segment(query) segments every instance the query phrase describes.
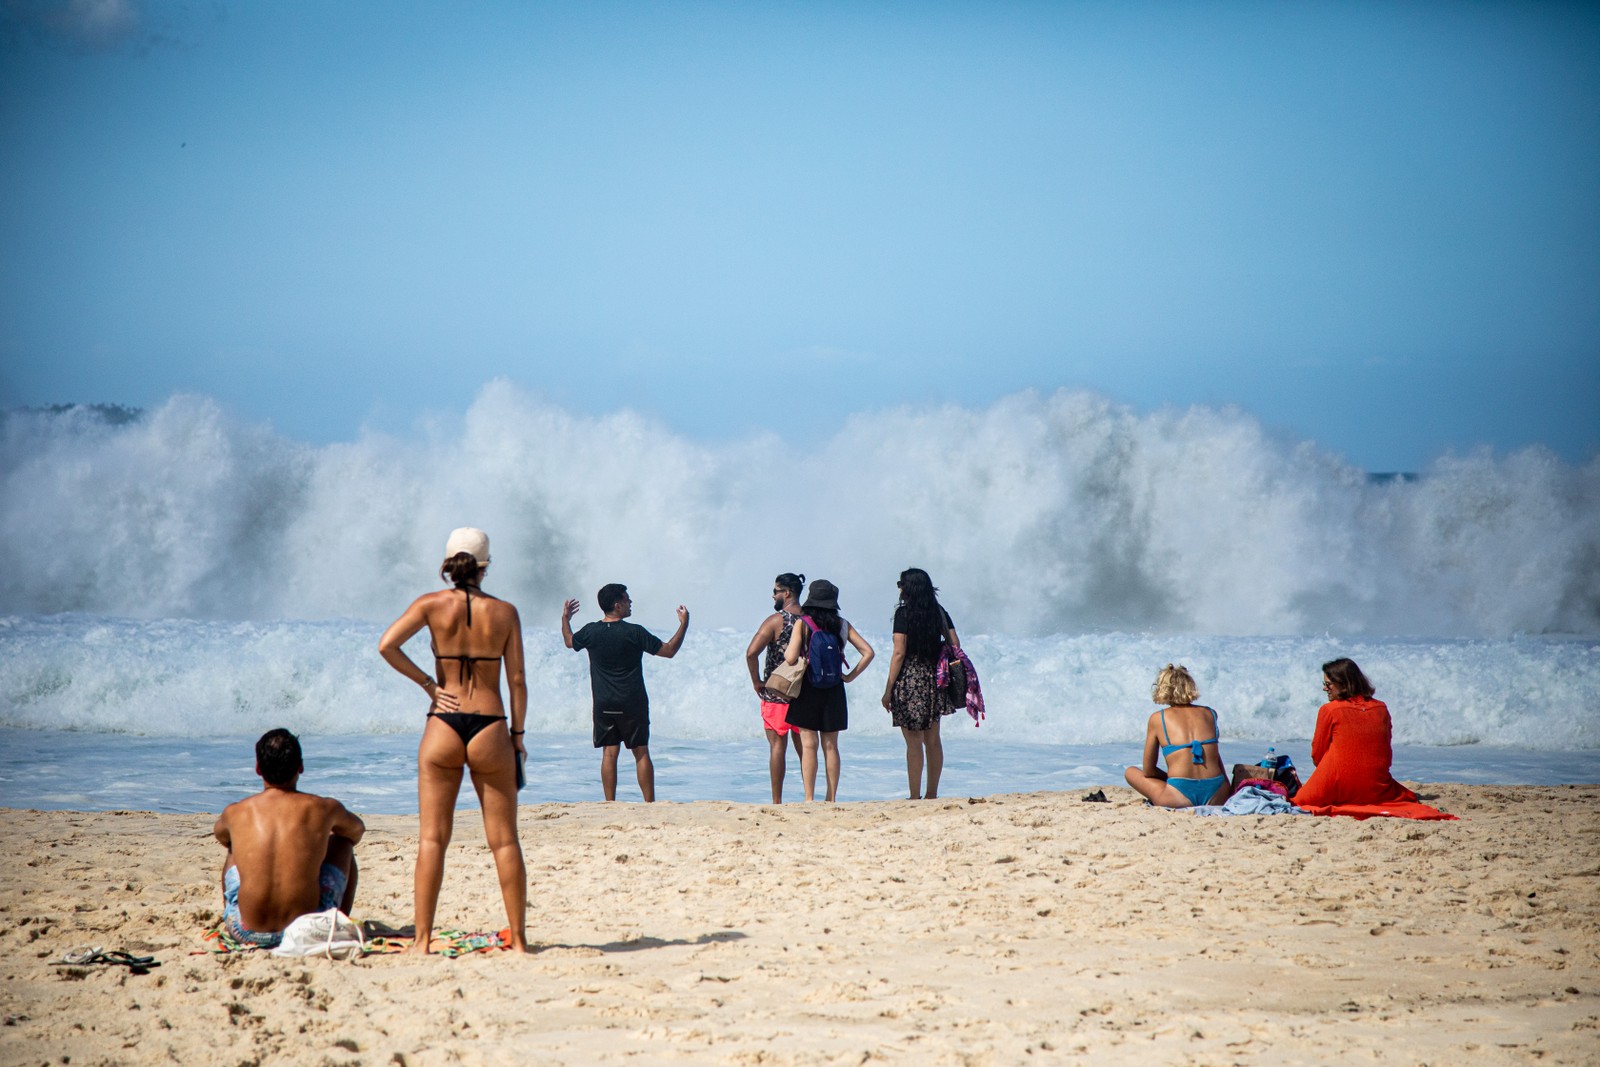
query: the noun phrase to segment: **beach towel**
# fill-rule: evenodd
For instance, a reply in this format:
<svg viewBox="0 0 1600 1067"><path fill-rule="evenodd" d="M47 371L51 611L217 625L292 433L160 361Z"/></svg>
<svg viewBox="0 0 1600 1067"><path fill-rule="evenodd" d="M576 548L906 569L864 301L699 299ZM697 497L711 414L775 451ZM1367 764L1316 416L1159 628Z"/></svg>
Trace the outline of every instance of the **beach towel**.
<svg viewBox="0 0 1600 1067"><path fill-rule="evenodd" d="M1201 816L1265 815L1299 815L1307 813L1291 803L1280 793L1260 785L1243 785L1223 805L1200 805L1187 809L1194 814Z"/></svg>
<svg viewBox="0 0 1600 1067"><path fill-rule="evenodd" d="M204 954L223 955L256 950L259 946L238 941L227 932L224 924L220 923L216 927L202 934L202 941L207 943L201 948L189 954L198 955Z"/></svg>
<svg viewBox="0 0 1600 1067"><path fill-rule="evenodd" d="M1312 815L1331 816L1346 816L1361 820L1374 817L1390 817L1420 820L1442 820L1455 821L1459 818L1417 801L1397 801L1381 804L1301 805L1302 810Z"/></svg>
<svg viewBox="0 0 1600 1067"><path fill-rule="evenodd" d="M451 958L478 952L509 950L511 943L510 928L492 932L468 932L452 930L436 930L432 945L434 953ZM411 927L395 928L368 919L361 924L365 942L365 952L369 955L401 953L410 947L415 938L409 934ZM239 942L229 935L224 927L220 924L202 935L205 946L189 955L224 955L258 950L258 946Z"/></svg>
<svg viewBox="0 0 1600 1067"><path fill-rule="evenodd" d="M399 951L393 948L377 947L375 942L368 940L363 946L361 931L342 913L337 913L342 921L342 925L329 920L326 928L321 931L324 941L323 952L297 951L293 943L286 953L252 943L239 941L229 933L224 922L202 934L203 947L191 952L190 955L227 955L260 950L273 955L286 956L326 954L331 958L346 959L355 958L365 953ZM313 913L300 918L316 917L322 913Z"/></svg>
<svg viewBox="0 0 1600 1067"><path fill-rule="evenodd" d="M432 942L432 952L450 958L474 953L509 949L511 945L511 933L509 927L493 932L469 932L454 930L436 930ZM368 920L362 924L368 954L389 954L403 952L414 943L412 927L395 928L373 920Z"/></svg>
<svg viewBox="0 0 1600 1067"><path fill-rule="evenodd" d="M493 932L470 933L459 931L439 931L433 939L433 952L451 958L477 952L510 950L511 944L511 933L509 927Z"/></svg>

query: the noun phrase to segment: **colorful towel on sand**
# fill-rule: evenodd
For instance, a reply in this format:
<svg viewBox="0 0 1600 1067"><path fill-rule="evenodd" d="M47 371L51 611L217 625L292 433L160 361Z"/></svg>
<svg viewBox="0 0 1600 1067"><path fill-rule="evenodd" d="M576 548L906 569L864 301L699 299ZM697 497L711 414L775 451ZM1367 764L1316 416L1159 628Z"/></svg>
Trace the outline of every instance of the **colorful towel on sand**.
<svg viewBox="0 0 1600 1067"><path fill-rule="evenodd" d="M1457 816L1442 812L1428 805L1415 801L1398 801L1384 804L1345 804L1301 806L1302 810L1314 815L1329 816L1346 816L1361 820L1376 817L1392 817L1419 820L1458 820Z"/></svg>
<svg viewBox="0 0 1600 1067"><path fill-rule="evenodd" d="M450 958L481 952L508 950L511 946L510 928L505 928L499 931L473 933L451 930L436 931L431 943L431 952ZM368 953L389 954L402 952L410 948L414 941L414 937L398 936L378 936L367 941Z"/></svg>
<svg viewBox="0 0 1600 1067"><path fill-rule="evenodd" d="M238 941L229 934L223 923L203 934L202 940L207 943L204 947L189 954L198 955L204 954L223 955L256 950L262 946Z"/></svg>
<svg viewBox="0 0 1600 1067"><path fill-rule="evenodd" d="M434 953L450 958L480 952L510 949L511 944L510 929L505 928L499 931L471 933L453 930L437 930L431 946ZM400 930L369 921L362 924L368 938L365 944L367 954L393 954L403 952L412 945L414 938ZM229 934L223 924L203 934L206 946L190 955L212 954L219 955L255 951L259 946L238 941ZM372 931L382 929L382 934Z"/></svg>

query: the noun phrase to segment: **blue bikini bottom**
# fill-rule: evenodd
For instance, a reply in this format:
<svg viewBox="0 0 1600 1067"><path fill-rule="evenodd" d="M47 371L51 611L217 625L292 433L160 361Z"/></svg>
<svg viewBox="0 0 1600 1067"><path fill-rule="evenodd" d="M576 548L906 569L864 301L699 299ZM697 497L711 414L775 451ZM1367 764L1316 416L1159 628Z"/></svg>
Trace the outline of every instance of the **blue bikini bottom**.
<svg viewBox="0 0 1600 1067"><path fill-rule="evenodd" d="M1206 804L1226 780L1226 776L1219 775L1211 778L1197 779L1169 777L1167 783L1184 795L1194 807Z"/></svg>

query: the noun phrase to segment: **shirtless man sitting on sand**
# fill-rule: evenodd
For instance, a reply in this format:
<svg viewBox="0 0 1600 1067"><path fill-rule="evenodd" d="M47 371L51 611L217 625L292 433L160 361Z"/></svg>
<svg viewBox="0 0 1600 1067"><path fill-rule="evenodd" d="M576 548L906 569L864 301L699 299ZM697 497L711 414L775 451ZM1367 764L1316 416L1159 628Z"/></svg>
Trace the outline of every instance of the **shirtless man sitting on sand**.
<svg viewBox="0 0 1600 1067"><path fill-rule="evenodd" d="M216 821L213 834L229 850L222 873L227 934L242 943L269 948L279 945L284 928L301 915L336 907L348 914L353 902L358 877L352 849L364 834L364 822L337 800L297 791L297 781L304 768L298 738L286 729L275 729L262 736L256 745L257 771L265 783L261 792L227 806Z"/></svg>

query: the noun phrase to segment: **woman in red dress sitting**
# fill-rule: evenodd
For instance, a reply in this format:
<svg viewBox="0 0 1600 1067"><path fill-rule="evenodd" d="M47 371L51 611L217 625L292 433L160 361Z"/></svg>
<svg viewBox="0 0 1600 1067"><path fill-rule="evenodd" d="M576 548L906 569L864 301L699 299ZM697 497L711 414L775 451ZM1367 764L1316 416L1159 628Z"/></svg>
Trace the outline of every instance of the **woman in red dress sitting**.
<svg viewBox="0 0 1600 1067"><path fill-rule="evenodd" d="M1302 807L1349 804L1370 805L1415 801L1417 796L1392 777L1391 719L1386 705L1373 697L1374 689L1355 662L1345 657L1323 664L1324 688L1331 700L1319 709L1311 753L1316 770L1295 796L1294 803Z"/></svg>

